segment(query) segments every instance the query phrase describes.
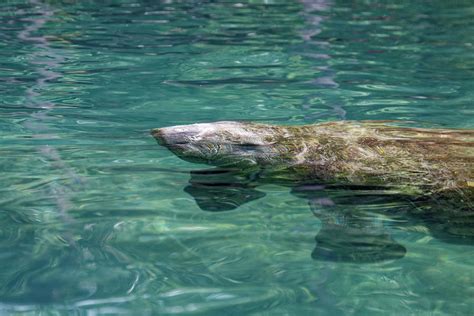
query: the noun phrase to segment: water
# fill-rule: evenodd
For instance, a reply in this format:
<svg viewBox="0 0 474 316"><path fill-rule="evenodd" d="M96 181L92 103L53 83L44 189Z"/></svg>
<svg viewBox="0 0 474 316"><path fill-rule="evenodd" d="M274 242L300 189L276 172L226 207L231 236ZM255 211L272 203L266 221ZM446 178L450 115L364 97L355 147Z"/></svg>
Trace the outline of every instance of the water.
<svg viewBox="0 0 474 316"><path fill-rule="evenodd" d="M366 223L381 228L408 252L401 259L352 262L312 258L324 204L332 199L323 195L311 213L307 199L290 193L290 189L270 184L257 188L266 195L227 212L207 212L199 208L192 196L183 190L189 183L190 171L205 168L179 160L149 137L149 129L163 126L221 120L248 120L279 124L299 124L345 119L400 119L422 127L474 128L474 58L474 7L471 1L387 4L382 1L330 1L326 0L225 2L191 1L24 1L10 0L0 3L0 169L2 173L0 192L0 312L13 315L104 314L154 315L159 314L228 314L409 315L469 315L474 309L474 249L470 243L447 242L434 236L425 225L404 217L391 217L381 211L387 206L360 204L356 199L346 207L366 214Z"/></svg>

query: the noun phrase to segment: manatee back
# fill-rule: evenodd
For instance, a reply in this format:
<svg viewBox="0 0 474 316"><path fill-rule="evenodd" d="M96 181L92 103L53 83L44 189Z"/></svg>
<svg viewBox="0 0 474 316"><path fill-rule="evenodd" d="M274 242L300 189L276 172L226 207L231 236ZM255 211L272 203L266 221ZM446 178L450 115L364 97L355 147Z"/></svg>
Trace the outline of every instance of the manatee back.
<svg viewBox="0 0 474 316"><path fill-rule="evenodd" d="M315 166L324 172L323 176L336 182L340 181L357 184L396 185L423 188L435 191L447 189L465 188L474 187L474 130L432 129L403 127L390 125L386 122L365 121L361 122L353 121L342 121L313 125L311 129L303 128L300 137L308 140L311 145L316 143L307 153L306 161L308 166Z"/></svg>
<svg viewBox="0 0 474 316"><path fill-rule="evenodd" d="M404 158L409 162L413 158L413 167L418 166L422 169L431 169L433 176L444 182L443 186L451 188L456 187L467 188L474 187L474 130L438 129L430 129L399 127L389 126L390 125L379 126L369 123L375 133L380 134L382 141L386 143L386 146L395 146L402 149L413 156Z"/></svg>

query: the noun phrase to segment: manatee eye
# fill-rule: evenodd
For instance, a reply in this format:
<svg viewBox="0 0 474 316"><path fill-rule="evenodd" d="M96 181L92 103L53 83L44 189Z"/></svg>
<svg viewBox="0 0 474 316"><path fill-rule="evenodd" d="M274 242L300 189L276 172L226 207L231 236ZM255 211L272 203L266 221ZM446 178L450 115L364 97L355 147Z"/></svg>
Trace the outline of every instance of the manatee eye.
<svg viewBox="0 0 474 316"><path fill-rule="evenodd" d="M245 150L253 150L258 149L256 148L260 145L249 143L242 143L244 144L239 144L239 147Z"/></svg>

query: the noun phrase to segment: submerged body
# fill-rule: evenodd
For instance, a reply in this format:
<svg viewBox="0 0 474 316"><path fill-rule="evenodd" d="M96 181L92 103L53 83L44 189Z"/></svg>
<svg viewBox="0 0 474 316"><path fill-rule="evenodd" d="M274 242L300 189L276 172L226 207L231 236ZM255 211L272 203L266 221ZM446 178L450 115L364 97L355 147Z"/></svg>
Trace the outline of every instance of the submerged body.
<svg viewBox="0 0 474 316"><path fill-rule="evenodd" d="M222 167L231 167L263 173L267 176L303 183L312 182L343 185L386 186L416 194L425 193L435 193L450 190L471 190L474 186L474 131L468 130L426 129L391 126L382 122L364 122L345 121L301 126L277 126L261 124L233 122L221 122L171 127L153 130L152 134L160 142L181 158Z"/></svg>
<svg viewBox="0 0 474 316"><path fill-rule="evenodd" d="M360 262L366 262L402 258L407 250L392 239L388 230L366 210L395 218L397 223L412 223L417 231L420 222L437 238L450 242L471 244L474 240L474 130L423 129L393 126L385 122L365 122L345 121L301 126L277 126L261 124L234 122L221 122L168 127L153 130L152 134L160 143L182 159L212 165L215 169L191 172L190 185L184 189L194 197L201 209L209 211L230 210L266 195L256 189L257 185L268 183L278 184L292 187L292 193L307 200L312 212L323 224L315 238L316 246L312 254L313 259Z"/></svg>

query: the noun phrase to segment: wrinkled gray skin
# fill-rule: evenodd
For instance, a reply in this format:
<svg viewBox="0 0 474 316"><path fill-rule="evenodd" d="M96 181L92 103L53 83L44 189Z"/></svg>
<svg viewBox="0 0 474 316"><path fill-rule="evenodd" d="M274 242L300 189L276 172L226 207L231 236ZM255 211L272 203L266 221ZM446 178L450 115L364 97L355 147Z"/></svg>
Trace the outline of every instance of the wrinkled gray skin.
<svg viewBox="0 0 474 316"><path fill-rule="evenodd" d="M250 123L232 122L219 122L169 127L153 130L152 134L161 143L182 159L223 167L233 167L247 171L252 170L264 171L268 175L300 182L314 182L353 185L379 185L396 187L405 192L432 194L448 190L471 189L474 185L474 131L466 130L436 130L396 127L377 122L343 121L300 126L280 126Z"/></svg>
<svg viewBox="0 0 474 316"><path fill-rule="evenodd" d="M258 131L254 131L249 125L239 122L223 121L221 122L196 124L180 126L167 127L153 130L152 135L157 139L160 144L165 146L171 151L183 160L194 162L205 163L215 166L239 166L243 168L256 166L259 162L265 165L271 164L272 158L276 156L271 147L272 143L271 138L274 132L273 130L265 125L258 125Z"/></svg>
<svg viewBox="0 0 474 316"><path fill-rule="evenodd" d="M184 160L233 169L231 176L221 170L193 173L186 191L194 197L201 208L212 211L229 209L263 196L263 192L253 189L261 183L273 183L292 186L294 195L308 199L310 208L324 225L316 237L317 245L312 255L314 259L360 262L377 261L403 257L406 249L394 241L381 224L368 221L366 213L358 214L356 204L378 203L384 209L383 205L402 205L397 212L391 211L392 215L409 213L427 219L433 234L450 241L452 236L469 243L474 234L474 213L468 192L472 192L472 143L474 131L412 129L388 126L380 122L337 122L303 126L280 126L226 121L220 122L167 127L153 130L152 134L159 143ZM453 209L451 200L464 202L458 211L443 211ZM439 201L440 192L449 192L449 198ZM434 209L431 205L436 205L442 210ZM453 199L451 192L458 194Z"/></svg>

